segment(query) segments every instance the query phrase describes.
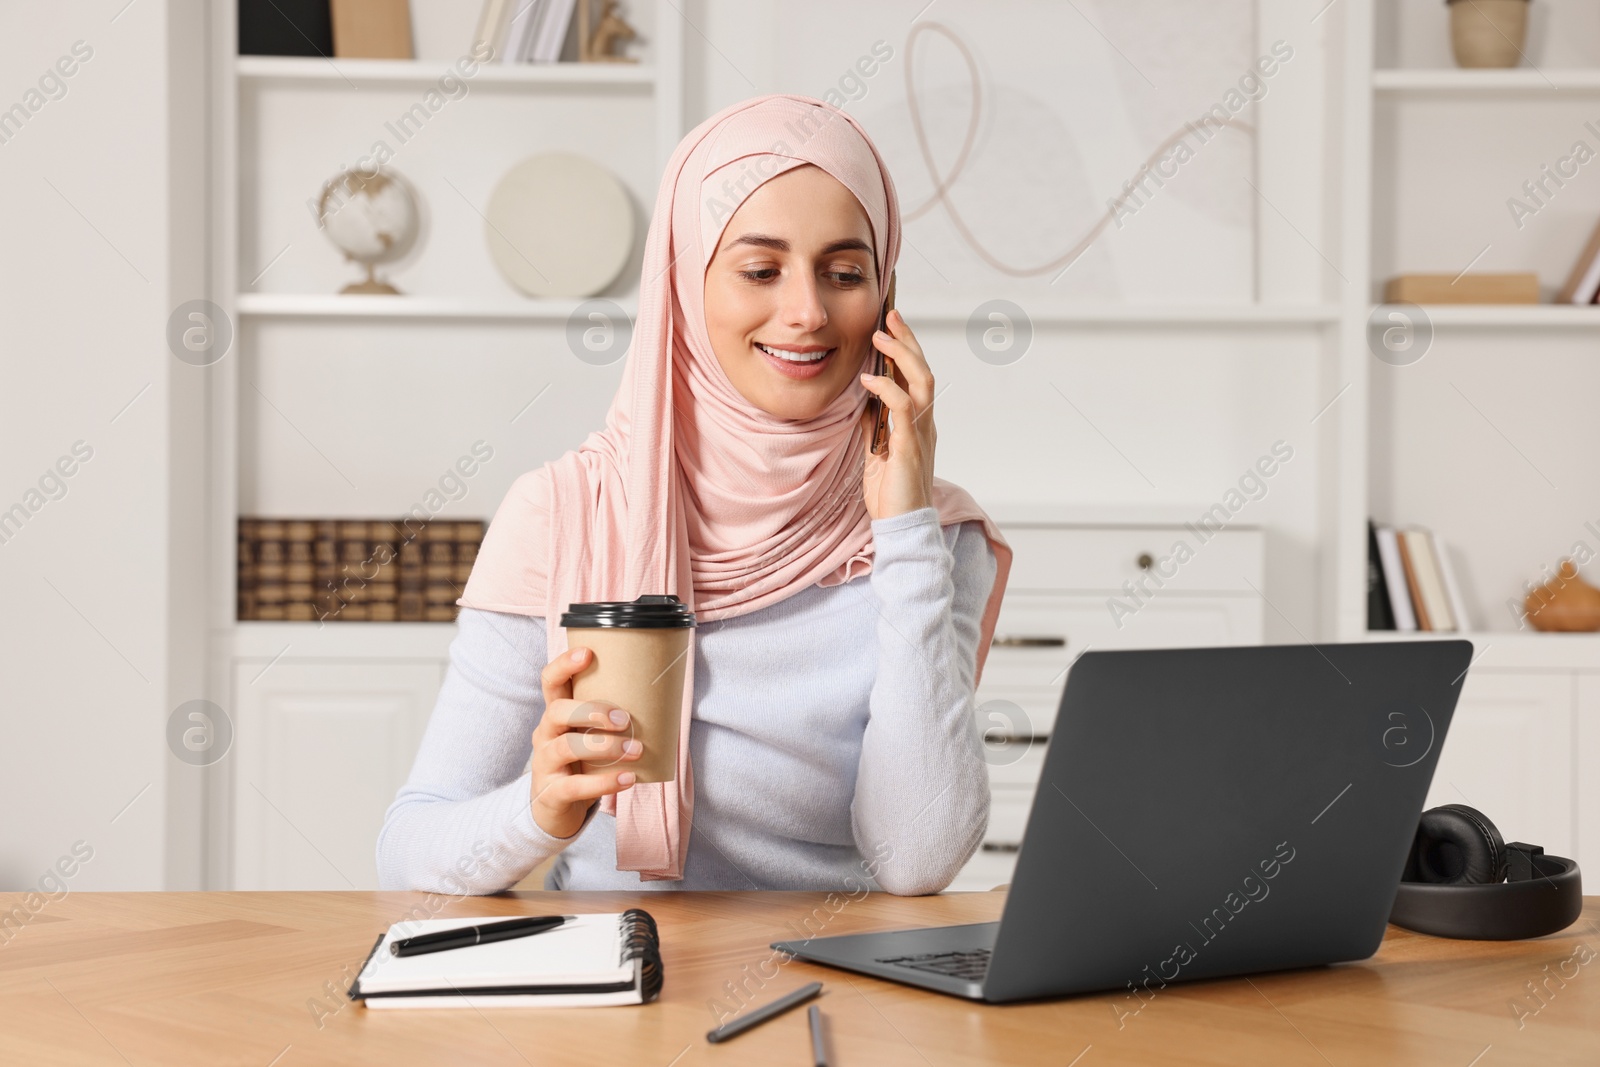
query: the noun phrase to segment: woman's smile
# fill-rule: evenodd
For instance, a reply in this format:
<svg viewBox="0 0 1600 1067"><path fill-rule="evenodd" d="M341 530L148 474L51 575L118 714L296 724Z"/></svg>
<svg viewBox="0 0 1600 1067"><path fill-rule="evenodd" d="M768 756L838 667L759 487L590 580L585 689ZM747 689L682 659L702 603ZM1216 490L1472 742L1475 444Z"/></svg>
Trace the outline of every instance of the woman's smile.
<svg viewBox="0 0 1600 1067"><path fill-rule="evenodd" d="M790 379L804 380L816 377L822 373L837 349L821 345L809 344L775 343L769 344L757 341L754 345L777 372Z"/></svg>

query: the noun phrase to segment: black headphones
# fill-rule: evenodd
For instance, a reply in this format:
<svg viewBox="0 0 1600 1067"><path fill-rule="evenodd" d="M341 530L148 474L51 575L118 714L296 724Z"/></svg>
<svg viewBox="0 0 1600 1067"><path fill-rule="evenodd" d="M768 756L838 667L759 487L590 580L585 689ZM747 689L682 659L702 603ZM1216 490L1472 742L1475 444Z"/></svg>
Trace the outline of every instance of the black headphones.
<svg viewBox="0 0 1600 1067"><path fill-rule="evenodd" d="M1581 874L1575 860L1545 855L1541 846L1515 842L1506 844L1490 819L1471 807L1452 804L1424 811L1406 863L1389 921L1398 926L1440 937L1481 940L1510 940L1538 937L1564 929L1577 920L1582 908Z"/></svg>

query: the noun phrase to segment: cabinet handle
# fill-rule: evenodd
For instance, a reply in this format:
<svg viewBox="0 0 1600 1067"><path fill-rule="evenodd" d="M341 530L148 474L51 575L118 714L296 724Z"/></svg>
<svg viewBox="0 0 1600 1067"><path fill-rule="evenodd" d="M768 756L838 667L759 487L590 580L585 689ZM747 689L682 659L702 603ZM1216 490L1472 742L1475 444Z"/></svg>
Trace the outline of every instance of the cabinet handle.
<svg viewBox="0 0 1600 1067"><path fill-rule="evenodd" d="M1034 734L1011 734L989 733L984 735L983 739L986 744L1004 745L1019 743L1030 745L1047 743L1050 738L1050 733Z"/></svg>
<svg viewBox="0 0 1600 1067"><path fill-rule="evenodd" d="M993 637L991 643L992 647L1065 647L1067 643L1067 638L1058 636L1041 636L1000 635Z"/></svg>
<svg viewBox="0 0 1600 1067"><path fill-rule="evenodd" d="M1016 843L1004 842L984 842L981 846L981 851L988 853L1001 853L1006 854L1017 853L1020 849L1020 845Z"/></svg>
<svg viewBox="0 0 1600 1067"><path fill-rule="evenodd" d="M1152 568L1154 561L1153 557L1150 553L1146 552L1140 554L1136 559L1137 566L1142 570L1148 571Z"/></svg>

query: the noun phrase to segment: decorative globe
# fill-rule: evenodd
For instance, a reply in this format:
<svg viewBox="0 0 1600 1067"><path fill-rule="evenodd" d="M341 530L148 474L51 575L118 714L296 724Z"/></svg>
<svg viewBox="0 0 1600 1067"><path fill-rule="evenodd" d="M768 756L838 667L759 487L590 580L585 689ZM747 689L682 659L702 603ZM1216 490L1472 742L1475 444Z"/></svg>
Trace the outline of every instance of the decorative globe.
<svg viewBox="0 0 1600 1067"><path fill-rule="evenodd" d="M342 172L326 182L316 205L320 228L348 260L364 265L367 272L365 279L345 286L340 293L365 293L398 294L396 287L375 277L375 266L399 259L410 250L419 232L419 211L417 199L409 184L394 171L379 169L375 174L353 169Z"/></svg>

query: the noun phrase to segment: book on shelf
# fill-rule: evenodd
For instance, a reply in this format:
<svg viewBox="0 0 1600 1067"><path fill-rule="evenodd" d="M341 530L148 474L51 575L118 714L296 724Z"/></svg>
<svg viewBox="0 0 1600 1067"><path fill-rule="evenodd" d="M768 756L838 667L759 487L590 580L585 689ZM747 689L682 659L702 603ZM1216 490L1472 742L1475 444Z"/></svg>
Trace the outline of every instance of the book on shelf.
<svg viewBox="0 0 1600 1067"><path fill-rule="evenodd" d="M1471 629L1468 618L1461 586L1452 563L1446 543L1438 534L1434 533L1432 539L1435 559L1458 631L1464 632Z"/></svg>
<svg viewBox="0 0 1600 1067"><path fill-rule="evenodd" d="M1368 519L1367 604L1367 629L1372 630L1397 630L1396 618L1384 580L1380 548L1377 536L1376 524Z"/></svg>
<svg viewBox="0 0 1600 1067"><path fill-rule="evenodd" d="M499 60L503 54L510 15L514 0L485 0L474 35L472 52L477 55L487 54L489 61Z"/></svg>
<svg viewBox="0 0 1600 1067"><path fill-rule="evenodd" d="M558 62L572 23L577 0L485 0L475 37L475 43L487 43L493 47L495 57L503 64L536 63Z"/></svg>
<svg viewBox="0 0 1600 1067"><path fill-rule="evenodd" d="M1390 606L1395 630L1405 632L1418 630L1417 618L1412 608L1396 533L1392 527L1374 525L1374 538L1379 556L1380 576Z"/></svg>
<svg viewBox="0 0 1600 1067"><path fill-rule="evenodd" d="M238 55L325 57L335 53L329 0L240 0L238 7Z"/></svg>
<svg viewBox="0 0 1600 1067"><path fill-rule="evenodd" d="M240 518L238 526L237 618L242 621L454 621L459 608L455 603L469 578L485 529L482 520L363 520Z"/></svg>
<svg viewBox="0 0 1600 1067"><path fill-rule="evenodd" d="M365 58L414 59L409 0L330 0L334 55L340 58Z"/></svg>
<svg viewBox="0 0 1600 1067"><path fill-rule="evenodd" d="M545 0L545 6L532 56L532 62L550 63L559 61L562 49L568 33L575 7L575 0Z"/></svg>
<svg viewBox="0 0 1600 1067"><path fill-rule="evenodd" d="M1385 303L1438 304L1536 304L1540 301L1537 275L1530 272L1517 273L1414 274L1399 275L1389 279L1385 285L1384 298Z"/></svg>
<svg viewBox="0 0 1600 1067"><path fill-rule="evenodd" d="M1449 632L1456 628L1428 531L1413 528L1401 531L1401 541L1404 552L1410 559L1415 580L1415 589L1424 606L1429 630Z"/></svg>
<svg viewBox="0 0 1600 1067"><path fill-rule="evenodd" d="M1416 526L1400 528L1369 521L1368 629L1373 630L1461 632L1471 629L1460 582L1443 541L1427 529ZM1380 601L1388 605L1387 615L1377 607Z"/></svg>
<svg viewBox="0 0 1600 1067"><path fill-rule="evenodd" d="M504 48L500 55L500 62L504 64L523 63L536 33L539 11L549 0L515 0L508 7L508 22L505 33Z"/></svg>
<svg viewBox="0 0 1600 1067"><path fill-rule="evenodd" d="M1434 630L1433 621L1427 613L1427 603L1422 597L1418 563L1411 546L1403 531L1396 531L1405 588L1417 621L1417 629L1425 631Z"/></svg>
<svg viewBox="0 0 1600 1067"><path fill-rule="evenodd" d="M1597 222L1584 249L1574 264L1565 284L1557 297L1557 303L1584 305L1600 302L1600 223Z"/></svg>

